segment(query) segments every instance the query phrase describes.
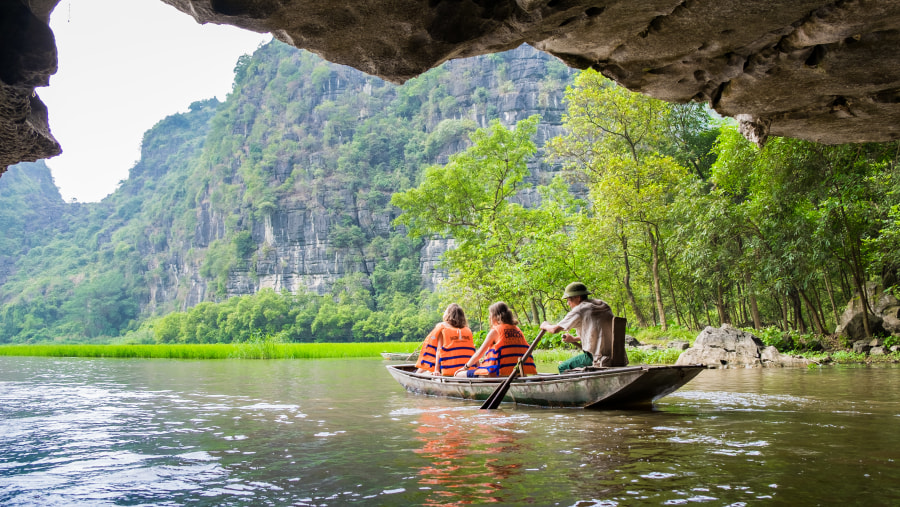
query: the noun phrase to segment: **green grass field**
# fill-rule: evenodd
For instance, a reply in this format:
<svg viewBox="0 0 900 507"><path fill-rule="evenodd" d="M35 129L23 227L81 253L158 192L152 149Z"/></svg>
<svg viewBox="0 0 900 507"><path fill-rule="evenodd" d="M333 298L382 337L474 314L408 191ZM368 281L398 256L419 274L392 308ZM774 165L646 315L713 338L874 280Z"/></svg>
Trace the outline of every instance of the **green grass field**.
<svg viewBox="0 0 900 507"><path fill-rule="evenodd" d="M92 357L103 358L155 358L178 359L294 359L339 358L381 358L380 352L413 352L420 344L411 342L347 343L320 343L304 344L261 341L256 342L229 344L45 344L21 345L0 345L0 356ZM677 359L678 351L673 350L647 351L630 349L628 353L631 364L672 364ZM533 355L538 363L557 363L567 359L577 352L573 348L562 349L536 350Z"/></svg>
<svg viewBox="0 0 900 507"><path fill-rule="evenodd" d="M7 345L0 346L0 355L11 356L88 357L115 358L215 359L306 359L329 358L380 358L380 352L411 352L417 348L417 343L386 342L378 343L312 343L308 344L261 342L255 342L228 344L167 344L149 345L133 344L111 345L79 344L61 344Z"/></svg>
<svg viewBox="0 0 900 507"><path fill-rule="evenodd" d="M336 358L366 358L381 359L380 352L413 352L420 344L412 342L344 343L281 343L263 340L254 342L227 344L60 344L0 345L0 356L92 357L99 358L154 358L177 359L313 359ZM872 356L842 351L828 353L809 353L799 354L822 364L853 364L896 363L900 358L900 353ZM646 350L635 348L627 348L629 364L674 364L682 351L677 349ZM568 359L578 352L573 348L537 349L533 354L542 371L552 371L558 362Z"/></svg>

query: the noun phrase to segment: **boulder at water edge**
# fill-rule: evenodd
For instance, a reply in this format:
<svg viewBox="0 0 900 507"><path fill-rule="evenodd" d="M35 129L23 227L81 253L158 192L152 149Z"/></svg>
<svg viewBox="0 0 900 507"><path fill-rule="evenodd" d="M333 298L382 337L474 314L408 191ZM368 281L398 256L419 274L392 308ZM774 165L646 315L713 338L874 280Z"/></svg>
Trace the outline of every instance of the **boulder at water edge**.
<svg viewBox="0 0 900 507"><path fill-rule="evenodd" d="M780 353L776 348L771 346L767 347L760 339L752 334L725 324L720 328L706 327L698 336L693 345L679 356L676 365L702 364L712 367L755 367L808 366L809 360Z"/></svg>
<svg viewBox="0 0 900 507"><path fill-rule="evenodd" d="M844 335L854 342L868 339L863 324L864 314L868 317L868 324L870 335L885 333L900 335L900 301L889 292L885 291L875 283L870 282L865 285L871 312L863 312L862 304L858 293L850 300L835 329L835 333Z"/></svg>

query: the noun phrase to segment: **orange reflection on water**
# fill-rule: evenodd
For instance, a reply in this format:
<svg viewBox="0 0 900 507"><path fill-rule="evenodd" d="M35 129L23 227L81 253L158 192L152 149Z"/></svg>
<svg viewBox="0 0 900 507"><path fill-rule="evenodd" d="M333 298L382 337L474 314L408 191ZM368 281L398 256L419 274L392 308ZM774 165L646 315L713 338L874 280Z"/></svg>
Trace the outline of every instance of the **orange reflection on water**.
<svg viewBox="0 0 900 507"><path fill-rule="evenodd" d="M523 463L501 459L505 456L523 456L521 445L510 430L513 425L507 418L472 417L471 413L447 410L423 411L416 430L423 445L416 453L431 460L431 464L419 469L420 485L432 489L432 495L422 504L433 506L502 502L503 481L520 472Z"/></svg>

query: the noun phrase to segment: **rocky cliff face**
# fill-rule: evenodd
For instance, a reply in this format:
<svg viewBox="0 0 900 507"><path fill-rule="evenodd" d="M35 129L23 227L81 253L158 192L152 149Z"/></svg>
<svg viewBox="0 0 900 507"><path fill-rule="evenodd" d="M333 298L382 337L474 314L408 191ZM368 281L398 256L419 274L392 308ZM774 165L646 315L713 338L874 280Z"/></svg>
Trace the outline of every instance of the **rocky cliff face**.
<svg viewBox="0 0 900 507"><path fill-rule="evenodd" d="M140 318L268 289L345 295L364 287L371 298L387 305L397 296L409 303L441 282L440 258L453 242L448 238L411 239L391 224L400 212L389 204L392 193L415 186L420 173L431 164L446 164L450 156L468 147L468 135L497 117L508 127L536 113L543 117L535 140L538 145L561 133L564 89L575 73L556 59L525 46L506 53L450 62L403 85L392 84L275 41L237 62L234 91L224 103L214 99L192 103L190 111L166 117L144 135L141 157L121 186L101 203L64 204L45 165L17 168L0 182L4 228L0 240L0 290L0 303L20 307L22 313L46 316L32 335L22 329L28 322L18 322L7 334L27 338L52 325L61 309L86 327L93 318L93 335L119 332ZM553 169L535 162L529 182L535 185L548 183ZM103 296L105 312L100 323L91 312L90 302ZM537 191L527 190L517 197L525 205L538 203Z"/></svg>
<svg viewBox="0 0 900 507"><path fill-rule="evenodd" d="M231 123L208 135L203 149L207 161L217 146L227 144L229 149L217 163L220 170L198 193L191 232L168 231L164 249L154 253L151 244L144 253L151 258L148 308L166 307L187 308L206 300L254 293L264 288L329 294L335 282L351 273L361 273L370 278L384 253L372 244L404 233L391 225L398 212L387 203L391 193L416 175L387 170L377 160L403 148L406 140L375 128L360 144L361 159L343 170L366 173L351 181L333 167L356 155L335 152L340 136L358 136L366 121L381 121L379 107L397 108L399 97L427 109L423 132L412 134L426 137L425 151L415 172L430 163L445 164L450 155L467 147L467 133L498 117L508 126L537 113L544 117L535 140L540 145L561 132L564 88L574 73L554 59L525 45L505 54L450 62L436 71L440 76L413 93L346 67L321 63L315 65L320 80L311 88L300 82L287 81L278 84L289 100L274 106L270 84L281 77L259 74L259 89L252 78L226 104L220 105L212 124L227 117ZM420 243L415 250L423 288L433 289L443 276L438 266L441 255L452 244L449 239L435 238ZM149 151L131 174L137 178L123 188L164 177L166 164L181 152L167 147ZM210 259L233 244L235 229L249 232L249 247L240 252L240 261L221 278L210 273ZM536 164L532 169L531 184L548 182L548 168ZM267 163L250 165L254 151L275 153ZM537 193L531 189L519 197L526 203L537 203ZM447 94L436 104L425 99L439 88ZM249 76L271 67L249 63L246 71ZM266 186L253 195L247 188L259 184L250 178L260 177ZM249 133L264 126L269 130L255 143ZM279 142L298 149L294 153L282 153L274 147ZM336 126L335 114L349 119L344 127ZM333 146L311 139L329 135ZM303 110L296 118L289 118L292 110ZM419 118L419 109L408 114ZM154 143L152 135L144 143Z"/></svg>

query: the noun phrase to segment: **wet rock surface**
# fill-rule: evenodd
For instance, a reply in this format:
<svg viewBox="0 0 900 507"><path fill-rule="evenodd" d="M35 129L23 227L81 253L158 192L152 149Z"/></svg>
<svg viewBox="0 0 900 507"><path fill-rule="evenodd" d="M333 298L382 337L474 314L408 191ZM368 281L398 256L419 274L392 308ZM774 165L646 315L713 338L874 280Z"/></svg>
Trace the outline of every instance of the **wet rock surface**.
<svg viewBox="0 0 900 507"><path fill-rule="evenodd" d="M861 346L869 346L864 324L864 319L868 320L869 335L900 335L900 301L889 292L873 282L865 284L869 308L865 312L858 292L849 302L839 320L835 333L845 336L854 343L854 351L856 351L856 342L864 342Z"/></svg>

